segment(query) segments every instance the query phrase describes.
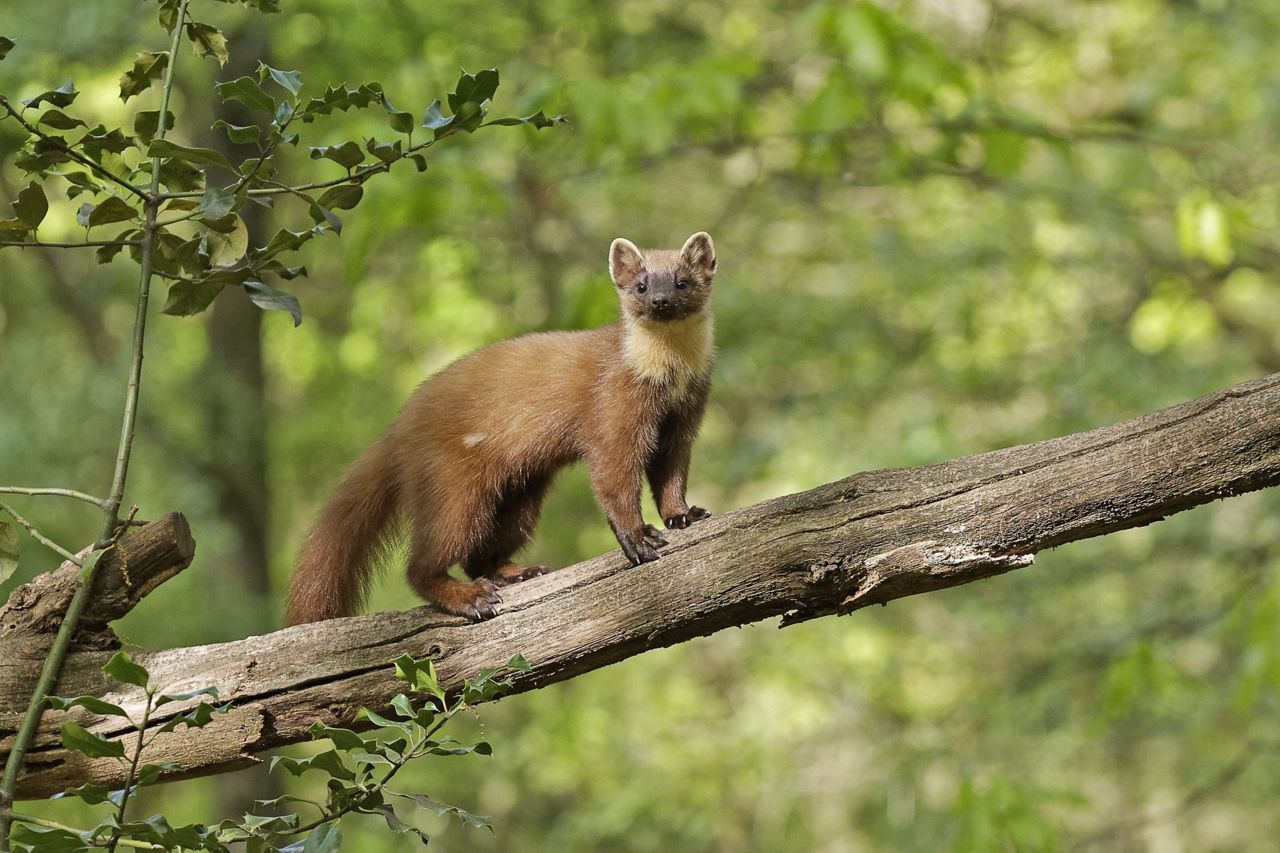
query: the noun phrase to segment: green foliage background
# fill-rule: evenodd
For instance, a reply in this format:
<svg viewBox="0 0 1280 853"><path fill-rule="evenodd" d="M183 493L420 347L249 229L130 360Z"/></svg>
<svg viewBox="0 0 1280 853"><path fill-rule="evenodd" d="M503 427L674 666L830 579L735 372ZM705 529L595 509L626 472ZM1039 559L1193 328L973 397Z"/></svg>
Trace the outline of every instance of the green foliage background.
<svg viewBox="0 0 1280 853"><path fill-rule="evenodd" d="M501 68L503 113L566 112L571 129L496 131L432 150L430 171L373 181L342 235L307 247L301 328L276 312L249 327L262 346L269 592L236 569L246 544L229 510L248 499L233 461L250 425L208 417L208 399L240 393L210 361L210 318L153 317L131 493L146 518L174 508L188 513L200 545L196 563L121 624L121 633L145 648L233 639L275 625L295 546L344 466L387 425L421 378L474 347L531 330L594 326L615 313L604 253L613 236L669 247L702 228L715 236L721 264L716 300L720 361L690 498L720 511L871 468L921 464L1106 424L1280 368L1280 146L1279 7L1268 0L807 3L548 0L497 5L299 0L268 19L197 1L241 50L302 73L309 85L379 80L400 107L418 113L465 69ZM1268 849L1279 834L1280 500L1262 493L1185 514L1155 526L1066 547L1005 578L785 630L760 625L664 650L482 711L495 758L423 766L414 786L494 819L495 835L427 822L444 850ZM97 268L91 253L0 252L0 481L93 489L110 480L135 275L124 259ZM0 91L23 96L75 77L82 109L124 122L116 81L137 50L162 46L152 10L145 5L8 0L0 27L21 46L0 67ZM530 557L560 565L616 547L579 470L555 489ZM164 787L142 805L179 819L215 819L248 776ZM179 131L212 122L210 82L229 77L184 56ZM96 528L91 508L43 500L28 513L60 542L86 543ZM387 133L383 114L337 116L311 144ZM410 849L376 822L343 827L351 850ZM396 570L376 590L375 609L403 607L412 596ZM286 154L281 171L304 179L334 174L302 152ZM43 239L78 239L65 200L40 231ZM52 564L28 547L19 580ZM153 91L126 109L155 109ZM66 817L74 804L35 807Z"/></svg>

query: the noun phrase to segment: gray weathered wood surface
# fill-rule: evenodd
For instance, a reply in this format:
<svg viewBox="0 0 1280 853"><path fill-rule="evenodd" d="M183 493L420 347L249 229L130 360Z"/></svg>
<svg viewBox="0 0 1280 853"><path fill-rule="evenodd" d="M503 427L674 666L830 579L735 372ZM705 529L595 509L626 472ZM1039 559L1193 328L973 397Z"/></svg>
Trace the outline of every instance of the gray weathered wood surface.
<svg viewBox="0 0 1280 853"><path fill-rule="evenodd" d="M433 658L447 686L521 652L533 665L517 689L538 688L643 652L730 627L781 615L786 624L985 578L1030 565L1036 551L1149 523L1187 508L1280 483L1280 378L1278 374L1109 427L920 468L874 471L714 517L685 531L674 531L660 561L632 569L616 551L506 590L499 617L476 625L422 607L301 626L234 642L144 653L138 656L167 692L216 685L234 708L205 730L167 734L145 757L152 761L176 761L192 776L247 766L267 750L301 740L314 719L348 724L362 705L377 707L398 691L387 662L401 653ZM112 762L93 762L62 750L55 735L59 714L48 714L32 752L21 796L42 796L87 780L119 785L119 768ZM58 690L62 694L94 693L129 708L138 706L137 693L110 688L98 671L108 653L88 650L72 655ZM0 659L0 732L7 740L25 703L28 660ZM92 729L107 735L123 733L117 724L88 717ZM207 587L216 605L217 570L208 569ZM154 721L160 723L181 708L170 705Z"/></svg>

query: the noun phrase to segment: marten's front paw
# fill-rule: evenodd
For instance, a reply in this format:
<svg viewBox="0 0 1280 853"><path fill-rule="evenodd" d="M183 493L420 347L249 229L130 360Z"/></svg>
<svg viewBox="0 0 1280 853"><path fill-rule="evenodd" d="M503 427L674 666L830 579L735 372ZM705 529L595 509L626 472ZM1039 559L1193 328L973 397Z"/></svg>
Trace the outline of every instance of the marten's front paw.
<svg viewBox="0 0 1280 853"><path fill-rule="evenodd" d="M497 586L487 578L479 578L464 586L470 586L471 595L460 600L439 605L448 612L465 617L477 622L492 618L497 615L497 606L501 601Z"/></svg>
<svg viewBox="0 0 1280 853"><path fill-rule="evenodd" d="M668 544L659 531L651 525L647 525L636 532L618 535L619 543L625 555L634 566L657 560L659 556L656 549Z"/></svg>
<svg viewBox="0 0 1280 853"><path fill-rule="evenodd" d="M693 523L710 517L711 513L705 509L697 506L693 506L688 508L686 512L677 514L664 518L664 523L668 529L682 529L686 528Z"/></svg>

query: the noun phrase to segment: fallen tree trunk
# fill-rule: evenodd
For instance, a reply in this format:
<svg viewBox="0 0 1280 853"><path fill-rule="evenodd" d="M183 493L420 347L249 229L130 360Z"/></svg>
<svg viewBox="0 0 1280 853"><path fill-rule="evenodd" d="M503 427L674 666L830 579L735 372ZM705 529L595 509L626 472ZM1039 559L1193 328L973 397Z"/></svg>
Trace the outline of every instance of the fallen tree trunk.
<svg viewBox="0 0 1280 853"><path fill-rule="evenodd" d="M184 730L159 737L144 760L178 762L188 776L246 767L267 750L302 740L314 719L349 725L360 706L380 707L398 690L387 661L403 653L434 659L446 687L521 652L533 665L517 682L517 690L532 690L637 654L730 627L782 615L783 625L981 579L1030 565L1039 550L1144 524L1213 500L1280 483L1280 378L1278 374L1110 427L925 467L870 472L715 517L686 531L674 531L660 561L632 569L617 551L506 590L499 617L476 625L423 608L305 625L235 642L141 654L155 681L170 693L215 684L232 710L198 733ZM58 714L49 714L32 749L19 795L36 798L88 780L118 786L123 779L114 761L92 761L63 749L57 739ZM61 695L92 693L135 710L141 696L107 683L99 670L107 653L86 650L71 656L58 688ZM0 660L0 723L8 732L26 700L21 660ZM125 733L115 721L88 719L89 728L109 737ZM182 709L176 702L154 717L157 726Z"/></svg>

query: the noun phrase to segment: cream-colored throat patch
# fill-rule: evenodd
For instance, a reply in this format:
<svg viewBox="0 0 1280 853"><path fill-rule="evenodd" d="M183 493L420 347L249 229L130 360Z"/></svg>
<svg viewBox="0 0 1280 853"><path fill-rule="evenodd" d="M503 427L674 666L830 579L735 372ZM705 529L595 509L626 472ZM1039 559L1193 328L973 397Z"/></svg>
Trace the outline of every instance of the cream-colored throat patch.
<svg viewBox="0 0 1280 853"><path fill-rule="evenodd" d="M694 380L706 371L714 356L714 324L710 312L704 311L682 320L660 322L626 316L625 321L624 355L632 369L642 377L669 386L678 395L685 393Z"/></svg>

